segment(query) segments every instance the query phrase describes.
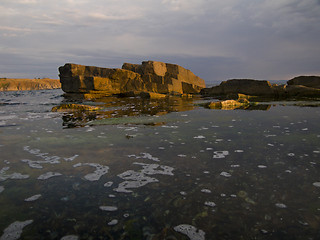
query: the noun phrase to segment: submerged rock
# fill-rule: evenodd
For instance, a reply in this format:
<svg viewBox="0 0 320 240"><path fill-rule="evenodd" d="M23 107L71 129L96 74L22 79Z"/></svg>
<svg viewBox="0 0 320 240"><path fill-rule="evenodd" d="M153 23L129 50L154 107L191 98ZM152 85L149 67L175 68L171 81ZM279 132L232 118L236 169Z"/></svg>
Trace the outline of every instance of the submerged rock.
<svg viewBox="0 0 320 240"><path fill-rule="evenodd" d="M115 69L81 65L68 63L63 66L59 67L60 77L60 81L62 85L62 90L68 93L98 94L98 97L117 94L131 94L136 95L142 92L142 97L152 98L157 97L164 97L153 93L164 94L172 94L176 93L181 94L199 93L201 89L205 87L205 83L204 80L195 75L189 70L178 65L152 61L146 61L141 64L131 64L127 63L123 64L122 69Z"/></svg>

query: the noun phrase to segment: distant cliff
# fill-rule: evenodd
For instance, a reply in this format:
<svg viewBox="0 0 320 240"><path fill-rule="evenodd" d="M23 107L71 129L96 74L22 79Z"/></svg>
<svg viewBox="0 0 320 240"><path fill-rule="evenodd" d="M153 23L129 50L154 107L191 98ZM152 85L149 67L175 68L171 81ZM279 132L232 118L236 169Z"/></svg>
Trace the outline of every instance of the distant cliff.
<svg viewBox="0 0 320 240"><path fill-rule="evenodd" d="M56 89L61 88L61 84L59 80L57 79L50 79L46 78L42 79L22 79L4 78L0 78L0 91L13 91L34 90Z"/></svg>

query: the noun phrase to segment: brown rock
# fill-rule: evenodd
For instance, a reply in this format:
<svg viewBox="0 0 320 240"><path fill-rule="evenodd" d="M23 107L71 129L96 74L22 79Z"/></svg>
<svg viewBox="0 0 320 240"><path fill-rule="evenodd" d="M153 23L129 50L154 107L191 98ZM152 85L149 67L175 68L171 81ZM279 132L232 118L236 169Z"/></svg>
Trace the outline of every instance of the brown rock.
<svg viewBox="0 0 320 240"><path fill-rule="evenodd" d="M78 65L69 63L59 68L60 75L60 79L62 86L62 90L68 93L88 93L92 94L97 93L102 93L105 95L109 95L118 94L127 95L133 92L135 96L137 92L148 92L149 96L154 95L150 93L169 94L188 94L199 93L201 89L205 87L205 83L203 79L199 78L190 71L178 65L152 61L145 61L141 65L137 64L124 63L121 69L100 68L100 67Z"/></svg>
<svg viewBox="0 0 320 240"><path fill-rule="evenodd" d="M132 91L141 91L145 90L145 85L142 80L140 74L130 71L122 69L117 69L103 68L91 66L87 66L74 64L69 64L59 67L60 77L60 81L62 85L62 90L68 93L86 93L94 91L102 92L106 95L119 94L123 92Z"/></svg>
<svg viewBox="0 0 320 240"><path fill-rule="evenodd" d="M145 61L140 65L127 63L123 64L122 68L141 74L142 78L146 84L148 91L153 92L165 94L169 93L172 94L176 93L181 94L199 93L202 88L205 88L205 84L204 80L200 78L195 75L189 70L182 67L178 65L160 62L152 61Z"/></svg>

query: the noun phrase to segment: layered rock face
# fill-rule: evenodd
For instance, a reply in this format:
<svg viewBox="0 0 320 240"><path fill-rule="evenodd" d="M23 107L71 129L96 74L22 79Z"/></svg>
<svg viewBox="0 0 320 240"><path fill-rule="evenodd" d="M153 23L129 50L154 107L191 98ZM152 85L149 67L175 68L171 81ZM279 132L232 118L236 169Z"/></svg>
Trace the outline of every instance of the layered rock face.
<svg viewBox="0 0 320 240"><path fill-rule="evenodd" d="M93 91L101 91L105 93L110 95L115 94L119 94L123 92L132 91L144 91L145 88L140 75L134 72L126 70L120 69L114 69L80 65L67 63L63 66L59 67L60 77L61 86L63 91L67 93L87 93Z"/></svg>
<svg viewBox="0 0 320 240"><path fill-rule="evenodd" d="M61 67L59 67L60 79L62 86L62 90L68 93L103 93L104 95L123 94L130 92L138 93L145 92L159 93L164 94L172 93L182 94L199 93L201 89L205 87L205 83L204 80L196 76L189 70L177 65L152 61L147 61L140 64L133 64L127 63L123 64L122 69L114 69L80 65L68 63Z"/></svg>
<svg viewBox="0 0 320 240"><path fill-rule="evenodd" d="M136 64L124 63L121 69L126 69L140 74L145 84L147 89L152 92L161 93L165 94L168 93L176 93L181 94L188 93L199 93L202 88L205 88L205 84L204 80L195 75L190 71L178 65L160 62L150 61L145 61L140 65Z"/></svg>

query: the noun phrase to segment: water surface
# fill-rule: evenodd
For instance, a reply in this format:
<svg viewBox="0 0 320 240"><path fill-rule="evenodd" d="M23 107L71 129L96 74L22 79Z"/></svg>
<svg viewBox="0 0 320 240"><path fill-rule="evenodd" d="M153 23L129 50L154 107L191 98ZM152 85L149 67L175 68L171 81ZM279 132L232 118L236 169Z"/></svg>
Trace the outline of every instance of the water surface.
<svg viewBox="0 0 320 240"><path fill-rule="evenodd" d="M0 92L0 235L4 239L10 226L23 239L267 239L320 239L320 129L319 122L320 110L314 102L299 102L299 107L296 102L283 102L261 103L269 106L267 111L252 111L238 110L228 111L207 109L197 106L203 99L190 99L172 98L160 101L150 100L109 98L97 101L87 101L62 97L62 90L46 90L48 91ZM52 112L51 108L68 103L84 104L100 107L95 111L72 111Z"/></svg>

